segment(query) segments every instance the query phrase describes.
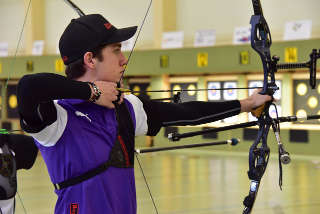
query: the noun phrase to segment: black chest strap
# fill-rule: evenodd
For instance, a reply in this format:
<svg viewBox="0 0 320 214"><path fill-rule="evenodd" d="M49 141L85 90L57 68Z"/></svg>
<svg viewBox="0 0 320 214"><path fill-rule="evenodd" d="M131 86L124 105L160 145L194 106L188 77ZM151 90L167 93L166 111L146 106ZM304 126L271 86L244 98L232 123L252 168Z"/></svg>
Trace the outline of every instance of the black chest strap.
<svg viewBox="0 0 320 214"><path fill-rule="evenodd" d="M120 104L122 105L116 107L116 115L118 123L118 130L117 137L113 146L110 153L108 160L97 167L88 171L81 175L71 178L59 183L53 184L55 189L58 190L62 189L78 184L91 178L107 170L110 166L114 167L123 168L133 168L134 160L134 137L135 133L133 122L129 111L125 103Z"/></svg>

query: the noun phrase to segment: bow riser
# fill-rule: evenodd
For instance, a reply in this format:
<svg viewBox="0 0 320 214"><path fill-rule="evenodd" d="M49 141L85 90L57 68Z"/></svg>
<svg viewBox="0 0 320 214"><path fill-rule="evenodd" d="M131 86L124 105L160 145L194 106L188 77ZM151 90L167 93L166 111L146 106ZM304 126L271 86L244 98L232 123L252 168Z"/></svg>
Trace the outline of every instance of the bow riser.
<svg viewBox="0 0 320 214"><path fill-rule="evenodd" d="M263 89L261 93L262 94L266 94L273 95L275 91L274 89L272 90L269 89L269 85L271 86L275 86L274 67L274 60L271 58L270 49L272 42L270 33L269 28L263 16L259 15L253 15L250 22L251 26L251 46L259 55L262 61L264 73L264 78Z"/></svg>

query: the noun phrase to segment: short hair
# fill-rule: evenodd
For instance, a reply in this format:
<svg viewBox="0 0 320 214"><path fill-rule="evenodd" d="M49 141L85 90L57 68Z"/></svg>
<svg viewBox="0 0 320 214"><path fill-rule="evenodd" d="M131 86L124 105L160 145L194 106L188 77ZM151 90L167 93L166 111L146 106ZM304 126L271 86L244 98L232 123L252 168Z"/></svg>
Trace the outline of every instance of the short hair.
<svg viewBox="0 0 320 214"><path fill-rule="evenodd" d="M86 71L84 64L83 58L81 58L73 62L68 65L67 66L65 70L66 77L69 79L75 79L80 77L84 75ZM93 55L93 58L97 58L99 61L103 61L103 57L102 52L103 48L107 45L101 45L91 51Z"/></svg>

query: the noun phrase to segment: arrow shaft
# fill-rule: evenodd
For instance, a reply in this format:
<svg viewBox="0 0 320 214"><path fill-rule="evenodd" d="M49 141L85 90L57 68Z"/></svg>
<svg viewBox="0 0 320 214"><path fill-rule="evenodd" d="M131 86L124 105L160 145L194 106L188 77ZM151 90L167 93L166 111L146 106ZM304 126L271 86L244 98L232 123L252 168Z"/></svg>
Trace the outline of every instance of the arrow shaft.
<svg viewBox="0 0 320 214"><path fill-rule="evenodd" d="M231 140L227 140L227 141L214 142L206 143L197 144L183 145L167 147L154 148L146 149L136 149L135 151L140 154L143 153L157 152L162 151L174 150L190 148L203 147L209 146L222 145L226 144L231 143Z"/></svg>
<svg viewBox="0 0 320 214"><path fill-rule="evenodd" d="M263 87L238 87L236 88L222 88L212 89L208 88L202 89L189 89L171 90L156 90L140 91L136 91L128 89L122 88L115 88L119 91L127 93L139 93L144 92L144 93L165 92L180 92L197 91L206 91L223 90L235 90L252 89L260 89Z"/></svg>

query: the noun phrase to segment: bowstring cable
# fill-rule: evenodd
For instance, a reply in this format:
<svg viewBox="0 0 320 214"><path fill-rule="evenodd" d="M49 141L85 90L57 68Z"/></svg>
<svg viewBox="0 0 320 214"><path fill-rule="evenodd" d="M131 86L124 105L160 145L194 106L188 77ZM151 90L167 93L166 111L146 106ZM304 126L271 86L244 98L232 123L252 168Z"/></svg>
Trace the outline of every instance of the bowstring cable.
<svg viewBox="0 0 320 214"><path fill-rule="evenodd" d="M17 190L17 194L20 201L25 214L27 214L27 212L21 197L18 191Z"/></svg>
<svg viewBox="0 0 320 214"><path fill-rule="evenodd" d="M147 17L149 13L150 9L152 5L153 0L150 0L150 2L148 6L147 10L142 21L141 26L139 30L136 38L133 45L132 49L129 54L127 62L127 64L125 67L120 78L119 83L120 83L123 78L125 72L128 66L126 66L128 65L131 58L136 45L138 39L140 35L142 29L145 23Z"/></svg>
<svg viewBox="0 0 320 214"><path fill-rule="evenodd" d="M137 153L135 153L136 158L142 174L146 185L149 193L149 195L151 199L156 212L158 214L158 210L153 197L151 191L150 187L149 186L145 175L141 164Z"/></svg>

